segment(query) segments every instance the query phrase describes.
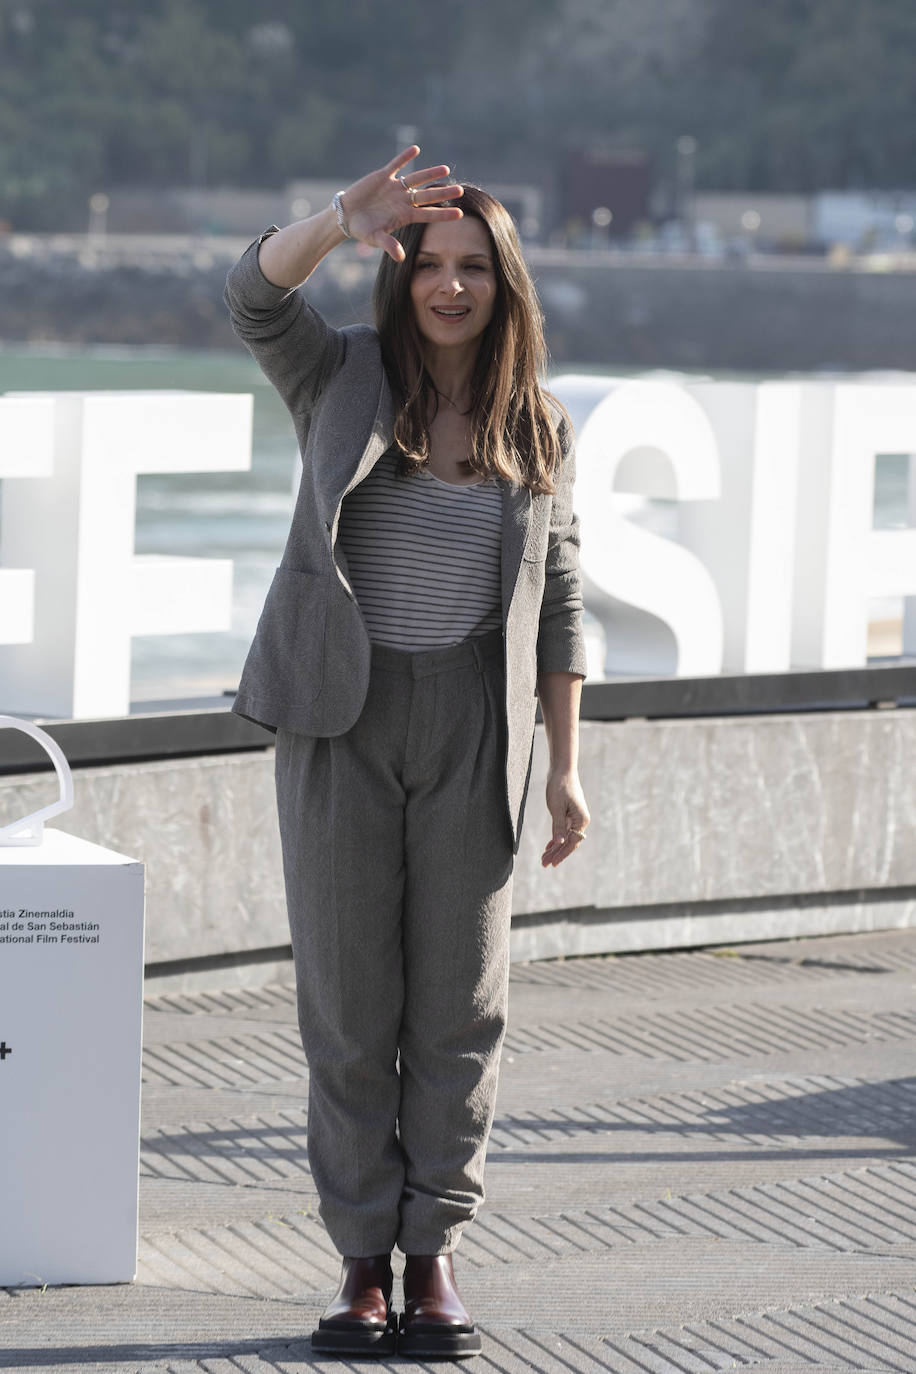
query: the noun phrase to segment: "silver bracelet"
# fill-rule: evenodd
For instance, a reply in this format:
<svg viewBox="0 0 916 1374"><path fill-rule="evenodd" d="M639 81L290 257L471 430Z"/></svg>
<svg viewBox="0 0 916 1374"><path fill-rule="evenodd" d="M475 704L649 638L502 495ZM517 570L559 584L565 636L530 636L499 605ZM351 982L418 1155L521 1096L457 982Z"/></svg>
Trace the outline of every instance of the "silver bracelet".
<svg viewBox="0 0 916 1374"><path fill-rule="evenodd" d="M332 203L336 216L338 225L344 236L348 238L352 237L348 227L342 203L342 192L339 191L333 195Z"/></svg>

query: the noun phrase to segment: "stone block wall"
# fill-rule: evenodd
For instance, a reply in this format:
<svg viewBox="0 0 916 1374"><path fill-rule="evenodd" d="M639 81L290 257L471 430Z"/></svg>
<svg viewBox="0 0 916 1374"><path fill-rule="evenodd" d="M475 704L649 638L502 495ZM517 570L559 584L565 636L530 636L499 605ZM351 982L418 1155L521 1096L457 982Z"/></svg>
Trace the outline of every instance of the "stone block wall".
<svg viewBox="0 0 916 1374"><path fill-rule="evenodd" d="M513 908L514 958L697 945L916 924L916 776L909 762L916 752L916 712L901 709L664 721L582 722L581 774L593 817L586 846L558 870L543 870L538 859L550 832L543 796L547 752L539 727L524 836L517 864ZM288 944L279 841L273 795L273 748L259 751L76 770L76 806L53 825L143 860L147 867L147 962L152 965L230 955L254 957ZM0 777L0 825L39 807L57 795L53 773Z"/></svg>

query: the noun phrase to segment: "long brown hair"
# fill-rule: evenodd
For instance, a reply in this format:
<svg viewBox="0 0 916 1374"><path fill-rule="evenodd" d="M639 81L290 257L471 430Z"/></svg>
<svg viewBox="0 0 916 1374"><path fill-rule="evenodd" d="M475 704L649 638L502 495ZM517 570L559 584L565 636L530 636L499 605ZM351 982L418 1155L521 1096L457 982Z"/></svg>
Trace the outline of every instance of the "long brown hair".
<svg viewBox="0 0 916 1374"><path fill-rule="evenodd" d="M540 494L553 491L553 478L562 456L550 403L559 406L539 384L547 359L541 309L512 218L502 204L480 188L464 183L462 198L444 202L483 222L491 242L497 286L492 318L482 336L471 382L471 468L484 476L500 476ZM429 415L434 414L439 400L431 377L425 366L422 341L414 315L409 287L426 225L412 223L395 232L407 255L401 264L383 254L374 289L375 318L385 366L396 407L395 438L405 458L408 471L417 471L429 460Z"/></svg>

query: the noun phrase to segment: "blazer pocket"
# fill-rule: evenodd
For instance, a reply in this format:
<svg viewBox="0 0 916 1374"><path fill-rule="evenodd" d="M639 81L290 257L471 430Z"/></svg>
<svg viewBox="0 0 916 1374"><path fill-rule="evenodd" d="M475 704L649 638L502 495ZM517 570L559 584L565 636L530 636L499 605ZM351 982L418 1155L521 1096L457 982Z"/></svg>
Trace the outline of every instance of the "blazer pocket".
<svg viewBox="0 0 916 1374"><path fill-rule="evenodd" d="M312 703L321 690L324 674L324 644L327 613L327 576L283 567L277 567L261 614L252 650L253 668L260 688L264 695L275 700L298 705Z"/></svg>

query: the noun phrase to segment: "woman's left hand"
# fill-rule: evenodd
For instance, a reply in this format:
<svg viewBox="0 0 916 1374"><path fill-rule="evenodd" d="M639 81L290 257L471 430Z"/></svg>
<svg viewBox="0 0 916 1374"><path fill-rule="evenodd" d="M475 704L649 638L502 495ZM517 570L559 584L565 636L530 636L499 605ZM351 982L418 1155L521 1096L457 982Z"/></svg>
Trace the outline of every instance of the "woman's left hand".
<svg viewBox="0 0 916 1374"><path fill-rule="evenodd" d="M546 800L553 824L553 835L542 854L541 861L543 867L555 867L569 856L583 843L590 820L590 815L576 771L569 773L550 772L547 779Z"/></svg>

